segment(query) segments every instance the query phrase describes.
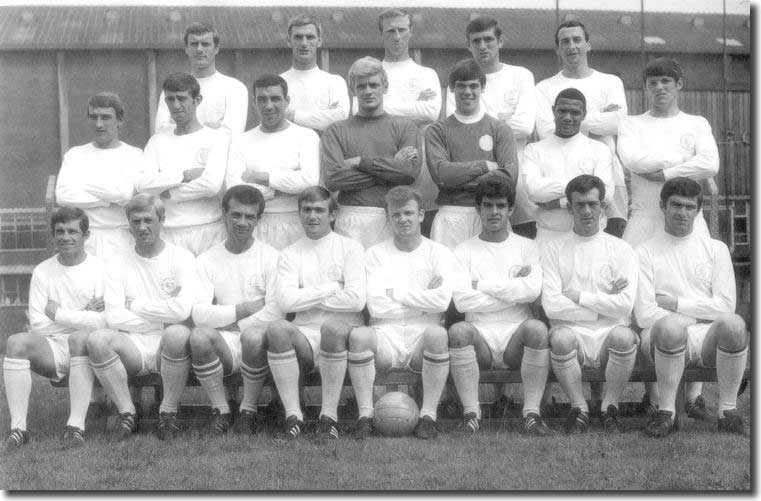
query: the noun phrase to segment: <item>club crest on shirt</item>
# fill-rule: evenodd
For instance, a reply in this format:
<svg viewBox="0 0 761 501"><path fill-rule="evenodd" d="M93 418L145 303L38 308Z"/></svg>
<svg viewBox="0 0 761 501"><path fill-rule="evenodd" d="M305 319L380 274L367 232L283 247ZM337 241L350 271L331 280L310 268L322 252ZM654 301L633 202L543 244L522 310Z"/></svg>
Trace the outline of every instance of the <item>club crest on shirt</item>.
<svg viewBox="0 0 761 501"><path fill-rule="evenodd" d="M161 297L163 298L170 297L174 297L178 291L178 283L176 278L173 274L169 276L160 278L160 283Z"/></svg>
<svg viewBox="0 0 761 501"><path fill-rule="evenodd" d="M195 160L198 165L206 166L207 161L208 157L210 148L206 147L198 149L195 156Z"/></svg>
<svg viewBox="0 0 761 501"><path fill-rule="evenodd" d="M695 265L694 272L695 277L701 282L709 287L711 284L712 268L709 262L703 262Z"/></svg>
<svg viewBox="0 0 761 501"><path fill-rule="evenodd" d="M508 275L509 277L514 278L517 276L520 271L521 271L522 267L521 265L513 265L509 268Z"/></svg>
<svg viewBox="0 0 761 501"><path fill-rule="evenodd" d="M326 273L329 280L334 281L343 281L343 270L342 266L336 263L332 263L326 268Z"/></svg>
<svg viewBox="0 0 761 501"><path fill-rule="evenodd" d="M597 273L600 280L606 287L611 288L616 279L617 273L612 263L608 262L599 267Z"/></svg>
<svg viewBox="0 0 761 501"><path fill-rule="evenodd" d="M492 151L494 146L494 141L491 135L484 135L479 138L478 144L480 148L484 151Z"/></svg>
<svg viewBox="0 0 761 501"><path fill-rule="evenodd" d="M682 149L688 152L692 153L694 150L696 142L694 134L688 133L683 135L680 139L680 145Z"/></svg>
<svg viewBox="0 0 761 501"><path fill-rule="evenodd" d="M414 93L419 94L420 84L420 80L416 78L412 78L406 82L406 90L411 93Z"/></svg>
<svg viewBox="0 0 761 501"><path fill-rule="evenodd" d="M258 273L254 273L247 276L245 280L245 293L247 298L251 298L255 297L262 296L265 291L264 282L262 275Z"/></svg>
<svg viewBox="0 0 761 501"><path fill-rule="evenodd" d="M506 110L507 114L512 115L518 103L519 97L519 92L513 89L503 95L503 105Z"/></svg>

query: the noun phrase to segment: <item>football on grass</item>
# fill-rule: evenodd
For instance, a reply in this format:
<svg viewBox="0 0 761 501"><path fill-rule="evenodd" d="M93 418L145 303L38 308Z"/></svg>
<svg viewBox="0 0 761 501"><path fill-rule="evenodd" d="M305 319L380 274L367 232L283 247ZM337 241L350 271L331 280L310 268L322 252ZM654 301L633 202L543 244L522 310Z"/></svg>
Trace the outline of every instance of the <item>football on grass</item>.
<svg viewBox="0 0 761 501"><path fill-rule="evenodd" d="M413 399L405 393L401 392L389 392L384 395L376 402L375 407L374 425L377 431L385 436L392 437L399 437L409 435L415 427L419 418L419 410L417 405Z"/></svg>

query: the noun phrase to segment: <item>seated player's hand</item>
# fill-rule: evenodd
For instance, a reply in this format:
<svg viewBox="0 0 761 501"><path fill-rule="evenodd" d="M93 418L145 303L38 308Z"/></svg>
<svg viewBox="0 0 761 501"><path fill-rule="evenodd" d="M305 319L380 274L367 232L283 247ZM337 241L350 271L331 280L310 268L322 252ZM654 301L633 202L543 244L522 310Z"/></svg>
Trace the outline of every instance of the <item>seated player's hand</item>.
<svg viewBox="0 0 761 501"><path fill-rule="evenodd" d="M337 101L336 101L329 103L328 108L329 109L335 109L339 107L340 105L341 104Z"/></svg>
<svg viewBox="0 0 761 501"><path fill-rule="evenodd" d="M57 310L60 306L59 303L51 299L49 299L46 305L45 309L45 313L47 317L54 321Z"/></svg>
<svg viewBox="0 0 761 501"><path fill-rule="evenodd" d="M580 292L576 290L570 290L563 292L564 293L562 294L576 304L579 304L580 298Z"/></svg>
<svg viewBox="0 0 761 501"><path fill-rule="evenodd" d="M159 194L160 199L165 200L171 199L171 194L169 189L165 190Z"/></svg>
<svg viewBox="0 0 761 501"><path fill-rule="evenodd" d="M435 275L431 280L428 285L428 289L434 289L440 287L443 283L443 279L440 275Z"/></svg>
<svg viewBox="0 0 761 501"><path fill-rule="evenodd" d="M265 299L257 299L259 300L249 301L242 303L244 311L243 318L254 314L261 310L265 305Z"/></svg>
<svg viewBox="0 0 761 501"><path fill-rule="evenodd" d="M407 146L398 151L393 158L398 161L417 161L417 149L412 146Z"/></svg>
<svg viewBox="0 0 761 501"><path fill-rule="evenodd" d="M434 99L436 96L436 92L429 88L420 92L418 96L418 101L428 101Z"/></svg>
<svg viewBox="0 0 761 501"><path fill-rule="evenodd" d="M478 286L478 279L473 279L471 283L472 287L473 290L477 290Z"/></svg>
<svg viewBox="0 0 761 501"><path fill-rule="evenodd" d="M608 105L601 111L606 112L612 112L617 111L621 109L621 106L617 104L613 103L612 103Z"/></svg>
<svg viewBox="0 0 761 501"><path fill-rule="evenodd" d="M344 168L353 168L359 166L361 158L360 156L356 156L356 157L349 158L344 160L343 163Z"/></svg>
<svg viewBox="0 0 761 501"><path fill-rule="evenodd" d="M499 164L496 162L487 160L486 163L487 167L489 172L492 172L498 169L499 168Z"/></svg>
<svg viewBox="0 0 761 501"><path fill-rule="evenodd" d="M612 282L609 286L607 293L610 294L616 294L620 293L625 290L628 285L628 281L625 277L621 277Z"/></svg>
<svg viewBox="0 0 761 501"><path fill-rule="evenodd" d="M95 297L91 299L85 307L85 310L90 311L100 312L104 311L104 302L103 297Z"/></svg>
<svg viewBox="0 0 761 501"><path fill-rule="evenodd" d="M529 265L524 265L526 266L521 266L517 271L514 276L516 278L521 278L529 276L533 268Z"/></svg>
<svg viewBox="0 0 761 501"><path fill-rule="evenodd" d="M183 178L182 182L187 183L192 181L200 177L204 173L204 168L197 168L187 169L183 171Z"/></svg>
<svg viewBox="0 0 761 501"><path fill-rule="evenodd" d="M656 302L658 306L662 308L673 312L677 312L678 303L678 299L675 297L668 294L656 294Z"/></svg>

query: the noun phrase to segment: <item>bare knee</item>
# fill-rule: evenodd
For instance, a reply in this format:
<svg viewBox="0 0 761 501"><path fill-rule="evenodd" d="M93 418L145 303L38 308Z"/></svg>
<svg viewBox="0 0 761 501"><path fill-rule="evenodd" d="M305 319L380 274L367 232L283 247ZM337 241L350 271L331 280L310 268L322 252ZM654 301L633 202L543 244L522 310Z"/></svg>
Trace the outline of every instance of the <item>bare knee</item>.
<svg viewBox="0 0 761 501"><path fill-rule="evenodd" d="M95 361L103 361L112 350L112 340L116 332L108 329L103 329L101 330L96 330L89 335L86 342L87 351L91 359Z"/></svg>
<svg viewBox="0 0 761 501"><path fill-rule="evenodd" d="M213 339L217 334L216 330L206 327L196 327L190 332L189 341L190 349L193 354L205 354L213 351Z"/></svg>
<svg viewBox="0 0 761 501"><path fill-rule="evenodd" d="M356 353L375 349L376 341L375 343L376 335L374 331L371 327L359 327L352 329L352 330L349 336L349 350Z"/></svg>
<svg viewBox="0 0 761 501"><path fill-rule="evenodd" d="M68 339L69 353L73 356L82 356L87 355L87 341L90 333L82 332L77 331L71 334Z"/></svg>
<svg viewBox="0 0 761 501"><path fill-rule="evenodd" d="M289 339L289 334L291 327L291 323L286 320L280 320L272 321L268 326L265 331L265 336L269 344L276 342L282 339Z"/></svg>
<svg viewBox="0 0 761 501"><path fill-rule="evenodd" d="M320 344L321 348L329 352L341 352L346 350L348 339L352 329L349 325L344 322L335 320L328 320L322 324L321 329L320 327L321 338Z"/></svg>
<svg viewBox="0 0 761 501"><path fill-rule="evenodd" d="M462 321L464 322L457 322L450 327L448 332L449 346L453 348L462 348L469 345L473 345L475 337L477 334L477 330L471 323Z"/></svg>
<svg viewBox="0 0 761 501"><path fill-rule="evenodd" d="M443 327L437 326L429 326L423 332L423 344L424 350L428 351L431 353L444 353L448 352L448 339L447 332Z"/></svg>
<svg viewBox="0 0 761 501"><path fill-rule="evenodd" d="M190 329L182 325L177 324L168 326L162 335L162 351L169 356L176 357L180 357L187 356L190 348L189 343L190 333Z"/></svg>
<svg viewBox="0 0 761 501"><path fill-rule="evenodd" d="M621 352L629 352L637 343L637 337L632 330L627 327L618 326L612 329L608 335L607 345L609 349Z"/></svg>
<svg viewBox="0 0 761 501"><path fill-rule="evenodd" d="M651 341L656 348L665 351L672 351L682 349L686 345L687 339L687 328L679 322L677 315L669 315L656 321L651 330Z"/></svg>
<svg viewBox="0 0 761 501"><path fill-rule="evenodd" d="M538 350L548 348L549 342L549 335L547 327L543 322L535 319L528 319L521 324L523 345L529 348Z"/></svg>
<svg viewBox="0 0 761 501"><path fill-rule="evenodd" d="M260 328L250 328L242 331L240 338L242 351L245 353L260 353L266 349L266 339L264 330Z"/></svg>
<svg viewBox="0 0 761 501"><path fill-rule="evenodd" d="M28 349L28 333L18 333L8 337L6 347L5 356L8 358L17 358L24 359L29 356Z"/></svg>
<svg viewBox="0 0 761 501"><path fill-rule="evenodd" d="M576 336L571 329L564 327L559 327L550 331L550 351L556 355L567 355L577 348L578 344L576 341Z"/></svg>
<svg viewBox="0 0 761 501"><path fill-rule="evenodd" d="M739 315L733 314L728 314L718 317L715 321L716 327L718 331L718 342L721 349L728 351L738 351L747 347L748 343L748 334L745 322Z"/></svg>

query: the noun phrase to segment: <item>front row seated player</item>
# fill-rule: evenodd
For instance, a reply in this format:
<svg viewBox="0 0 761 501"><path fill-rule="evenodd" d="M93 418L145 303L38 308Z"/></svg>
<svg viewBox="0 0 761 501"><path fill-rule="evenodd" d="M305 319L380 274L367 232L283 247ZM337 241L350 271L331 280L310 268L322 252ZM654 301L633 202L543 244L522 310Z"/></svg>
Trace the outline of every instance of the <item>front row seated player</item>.
<svg viewBox="0 0 761 501"><path fill-rule="evenodd" d="M51 216L51 227L57 254L40 263L32 273L29 297L29 310L30 332L14 334L8 338L3 363L4 387L9 408L11 429L6 442L7 452L28 443L30 436L26 422L32 383L30 370L58 382L69 374L70 412L63 439L66 446L81 446L85 440L85 419L90 399L94 378L87 355L86 339L89 333L106 325L103 309L103 281L104 269L101 259L85 251L85 243L89 236L88 218L80 208L61 208Z"/></svg>
<svg viewBox="0 0 761 501"><path fill-rule="evenodd" d="M363 439L373 433L373 385L377 368L381 370L406 366L416 372L422 371L423 399L419 421L414 431L416 437L426 439L437 436L436 416L437 407L448 376L450 359L446 331L443 326L443 315L451 300L456 262L453 253L443 245L421 236L421 224L424 219L420 193L408 186L396 186L384 196L387 218L394 236L369 248L366 254L367 284L367 304L370 315L370 326L354 328L349 338L348 368L359 412L359 418L354 433L355 438Z"/></svg>
<svg viewBox="0 0 761 501"><path fill-rule="evenodd" d="M465 321L456 323L449 328L450 372L463 405L464 418L463 429L472 432L478 431L481 414L478 397L479 369L491 369L520 368L524 391L523 417L526 434L545 436L551 432L540 417L539 408L549 371L548 331L544 323L532 318L530 306L540 295L542 287L542 273L537 246L534 241L510 232L509 218L514 206L515 192L508 178L500 175L486 175L479 180L475 194L475 206L482 225L481 233L458 245L454 252L460 267L460 278L453 292L454 303L458 311L465 313Z"/></svg>
<svg viewBox="0 0 761 501"><path fill-rule="evenodd" d="M192 305L196 302L198 284L193 255L187 250L162 240L161 233L165 216L164 204L158 196L139 193L126 206L125 211L135 243L134 248L127 248L106 262L104 292L105 314L108 328L95 331L88 338L87 347L93 371L118 411L119 415L116 432L117 440L128 439L136 430L136 411L128 386L128 377L161 372L163 398L159 410L158 438L164 439L176 436L179 432L177 413L179 401L186 384L191 363L186 351L190 330L184 323L190 318Z"/></svg>
<svg viewBox="0 0 761 501"><path fill-rule="evenodd" d="M690 178L678 177L665 182L660 194L660 205L665 221L664 229L636 248L639 264L639 284L634 312L639 325L644 329L641 334L643 355L656 366L659 409L644 431L651 437L664 437L678 429L675 405L676 394L685 366L716 367L719 391L718 414L718 431L744 434L744 424L736 409L737 393L741 383L747 359L749 337L744 320L735 313L736 301L735 279L730 254L726 244L694 229L695 218L699 217L703 198L699 184Z"/></svg>
<svg viewBox="0 0 761 501"><path fill-rule="evenodd" d="M211 433L221 434L230 430L232 421L222 375L241 373L243 381L243 399L240 404L240 413L235 421L238 432L254 434L261 428L261 420L257 412L257 401L268 373L264 332L269 322L284 318L275 301L275 282L277 270L278 251L263 241L255 238L255 230L265 210L264 194L250 185L237 185L227 190L222 199L223 219L227 229L227 238L199 256L196 261L200 285L200 300L193 307L192 316L195 326L190 335L189 351L193 370L211 402L212 410Z"/></svg>
<svg viewBox="0 0 761 501"><path fill-rule="evenodd" d="M612 432L625 430L618 412L619 399L634 367L639 339L629 326L638 280L635 252L627 243L602 231L600 227L600 218L604 209L605 185L599 177L584 174L573 178L566 187L565 194L573 220L573 230L546 243L542 251L543 284L542 305L550 323L550 355L553 371L570 401L571 408L566 425L568 433L583 433L589 430L590 416L588 406L582 390L581 367L604 368L606 381L602 404L602 419L605 431Z"/></svg>
<svg viewBox="0 0 761 501"><path fill-rule="evenodd" d="M305 236L282 250L277 268L276 299L281 310L288 313L295 312L294 321L277 320L269 324L265 331L266 355L272 377L285 409L285 433L288 438L295 439L301 435L304 425L299 395L299 376L319 368L322 384L322 401L319 436L323 438L338 438L337 409L347 365L346 341L352 328L363 324L362 310L365 305L365 280L364 251L360 242L331 231L331 223L335 220L337 205L329 190L320 186L313 186L301 192L297 200L299 215Z"/></svg>

